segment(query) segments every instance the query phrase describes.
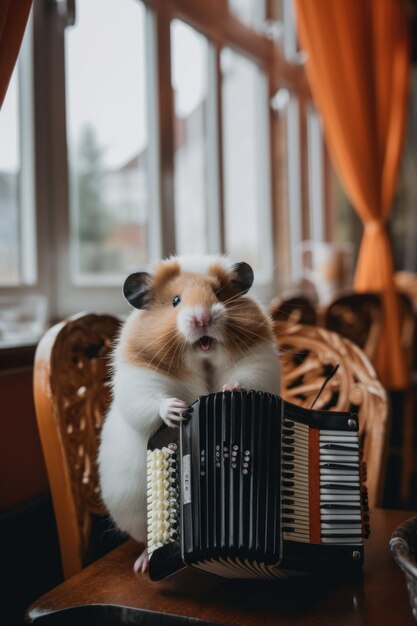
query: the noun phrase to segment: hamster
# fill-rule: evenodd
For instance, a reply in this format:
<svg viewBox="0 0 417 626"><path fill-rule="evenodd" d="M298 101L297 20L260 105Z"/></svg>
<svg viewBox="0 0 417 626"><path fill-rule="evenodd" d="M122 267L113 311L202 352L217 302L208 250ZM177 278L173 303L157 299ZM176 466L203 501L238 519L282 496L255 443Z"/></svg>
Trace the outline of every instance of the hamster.
<svg viewBox="0 0 417 626"><path fill-rule="evenodd" d="M246 295L253 282L253 271L247 263L234 263L226 256L178 256L159 262L152 273L140 272L129 275L124 284L124 296L135 309L123 324L113 355L112 402L102 428L98 459L102 499L117 527L141 543L146 543L146 454L148 438L165 422L169 427L178 427L183 418L182 414L199 396L228 389L253 389L278 394L280 385L279 360L270 319L255 301ZM148 560L146 549L134 563L134 570L145 572Z"/></svg>

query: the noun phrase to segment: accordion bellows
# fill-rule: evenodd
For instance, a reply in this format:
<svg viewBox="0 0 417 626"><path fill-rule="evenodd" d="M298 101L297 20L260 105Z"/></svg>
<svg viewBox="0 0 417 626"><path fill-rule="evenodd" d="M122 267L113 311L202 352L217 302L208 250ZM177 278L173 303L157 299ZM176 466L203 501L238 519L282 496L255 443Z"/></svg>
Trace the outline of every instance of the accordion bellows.
<svg viewBox="0 0 417 626"><path fill-rule="evenodd" d="M155 581L164 578L188 565L228 578L282 578L326 567L360 566L363 562L363 540L369 533L367 498L364 467L360 460L357 414L349 413L308 410L286 402L276 396L259 391L217 393L201 397L190 409L190 418L177 429L163 427L149 440L147 488L148 504L148 544L150 577Z"/></svg>

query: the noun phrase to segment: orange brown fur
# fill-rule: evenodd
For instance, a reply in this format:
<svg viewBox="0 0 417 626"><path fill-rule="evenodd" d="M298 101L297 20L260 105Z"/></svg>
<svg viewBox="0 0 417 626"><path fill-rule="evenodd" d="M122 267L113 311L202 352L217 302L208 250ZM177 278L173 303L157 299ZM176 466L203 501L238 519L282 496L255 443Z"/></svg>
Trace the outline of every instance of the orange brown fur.
<svg viewBox="0 0 417 626"><path fill-rule="evenodd" d="M175 259L160 264L152 278L151 289L151 303L148 308L132 315L127 321L123 332L124 358L131 364L152 369L179 378L186 377L187 370L184 360L184 353L190 346L176 327L177 310L171 305L175 296L180 295L182 304L186 306L211 305L219 301L223 303L227 310L227 320L224 341L225 347L234 360L240 358L257 343L264 341L274 342L270 322L253 300L239 294L239 290L230 282L230 276L220 264L213 264L205 276L188 272L181 273L179 264Z"/></svg>
<svg viewBox="0 0 417 626"><path fill-rule="evenodd" d="M174 278L179 275L181 270L178 261L174 260L171 260L160 263L154 273L152 279L152 290L154 295L157 295L160 289L162 289L168 282Z"/></svg>

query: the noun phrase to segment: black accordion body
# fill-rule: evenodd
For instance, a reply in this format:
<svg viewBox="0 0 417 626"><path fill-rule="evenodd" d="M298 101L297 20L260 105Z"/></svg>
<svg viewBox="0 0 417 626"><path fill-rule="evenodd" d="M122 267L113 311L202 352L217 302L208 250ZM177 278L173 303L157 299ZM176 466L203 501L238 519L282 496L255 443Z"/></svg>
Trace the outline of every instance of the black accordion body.
<svg viewBox="0 0 417 626"><path fill-rule="evenodd" d="M149 440L147 454L148 544L150 577L154 580L165 578L187 565L229 578L282 578L327 567L360 566L363 562L363 540L369 533L366 490L358 438L358 417L352 413L308 410L286 402L276 396L259 391L216 393L201 397L190 409L191 418L178 429L162 428Z"/></svg>

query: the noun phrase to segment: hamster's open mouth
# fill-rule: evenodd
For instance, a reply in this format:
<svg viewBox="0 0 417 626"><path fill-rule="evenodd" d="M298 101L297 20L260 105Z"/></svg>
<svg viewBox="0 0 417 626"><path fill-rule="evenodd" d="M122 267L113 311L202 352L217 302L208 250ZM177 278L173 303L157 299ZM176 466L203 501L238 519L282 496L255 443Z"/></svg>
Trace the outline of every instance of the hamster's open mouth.
<svg viewBox="0 0 417 626"><path fill-rule="evenodd" d="M207 352L210 350L215 340L211 337L207 336L202 336L196 343L195 345L198 345L202 351Z"/></svg>

